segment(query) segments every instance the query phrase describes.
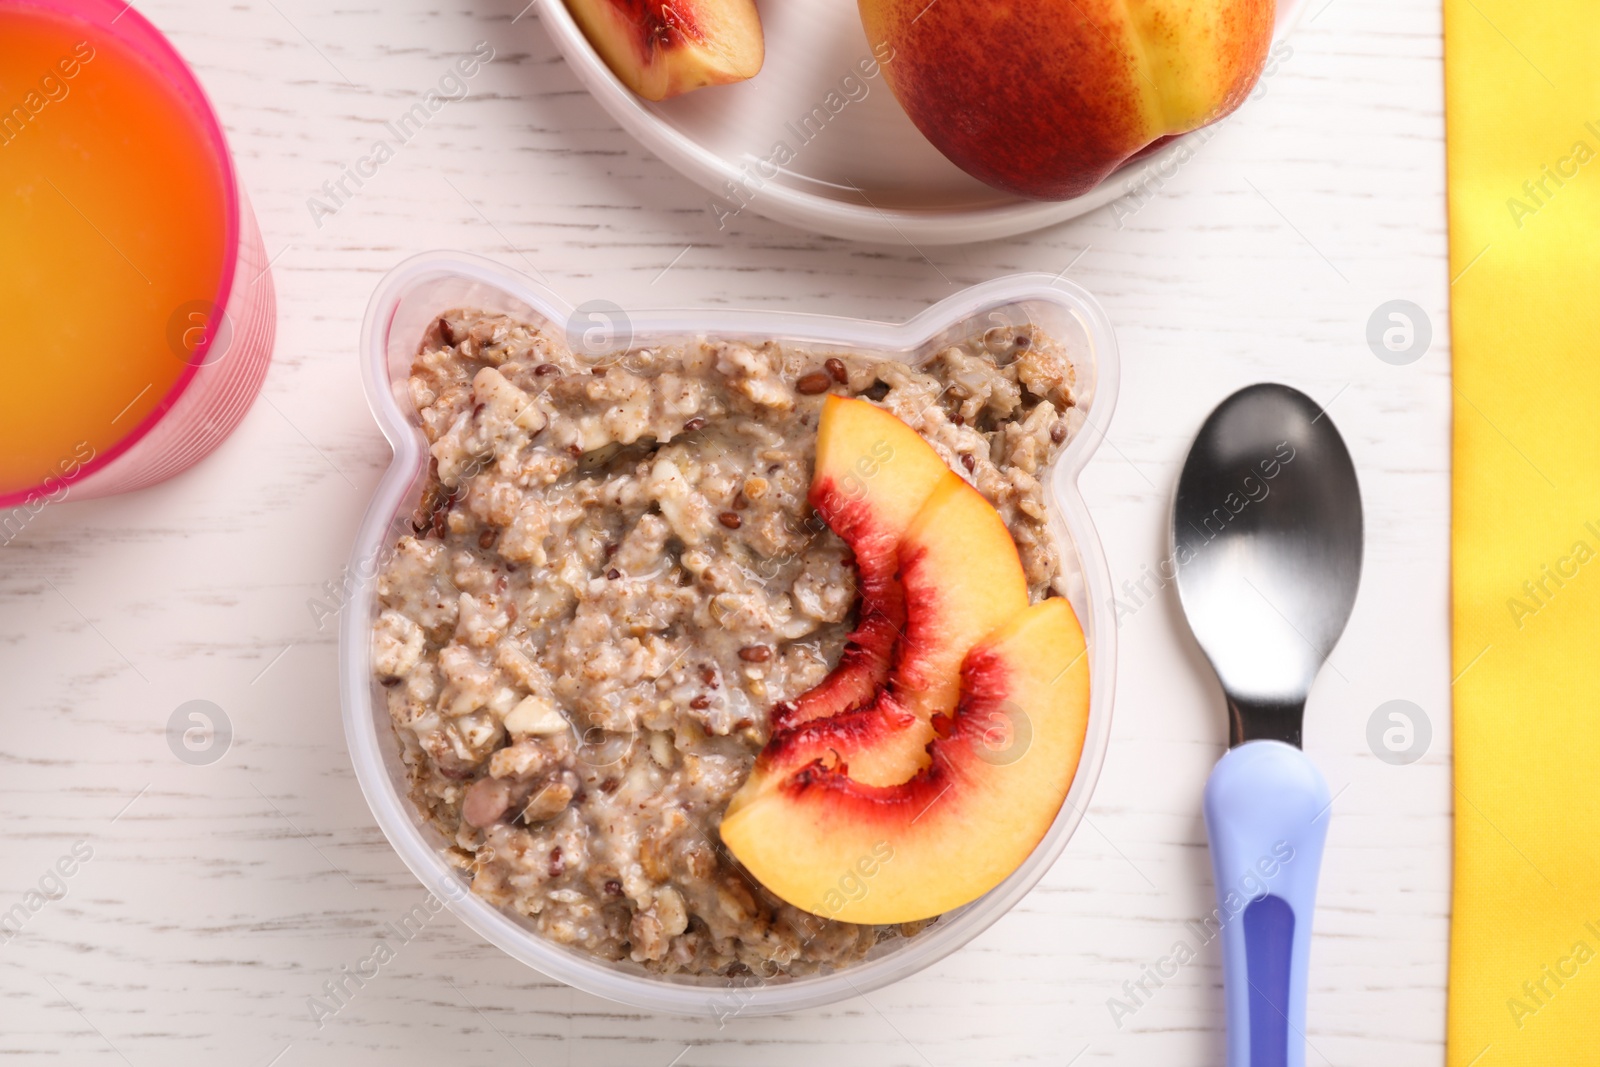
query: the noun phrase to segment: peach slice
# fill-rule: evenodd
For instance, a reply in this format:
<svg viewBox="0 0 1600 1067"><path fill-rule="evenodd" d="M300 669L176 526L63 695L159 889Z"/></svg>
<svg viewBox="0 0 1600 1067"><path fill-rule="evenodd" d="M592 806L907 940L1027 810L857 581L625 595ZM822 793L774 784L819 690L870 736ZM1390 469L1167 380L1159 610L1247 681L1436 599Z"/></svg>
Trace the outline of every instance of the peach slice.
<svg viewBox="0 0 1600 1067"><path fill-rule="evenodd" d="M979 492L947 469L932 494L906 528L899 545L900 579L906 604L905 637L897 644L889 679L871 703L846 714L824 717L776 732L761 758L774 767L790 767L824 758L844 761L851 778L864 784L889 785L904 782L927 763L926 748L934 736L934 716L952 714L957 701L960 664L974 643L1028 607L1027 584L1013 539L997 512Z"/></svg>
<svg viewBox="0 0 1600 1067"><path fill-rule="evenodd" d="M781 899L817 915L852 923L887 924L925 919L967 904L999 884L1026 859L1048 830L1067 794L1082 752L1088 716L1089 680L1084 635L1068 602L1052 598L1022 611L967 652L959 673L960 700L928 747L929 765L899 785L868 785L854 778L845 762L814 761L796 769L777 770L759 763L750 781L731 801L720 828L723 842L750 872Z"/></svg>
<svg viewBox="0 0 1600 1067"><path fill-rule="evenodd" d="M764 43L759 13L751 0L569 0L566 5L589 41L617 77L646 100L659 101L703 86L744 81L759 72L764 59Z"/></svg>
<svg viewBox="0 0 1600 1067"><path fill-rule="evenodd" d="M996 509L973 487L953 472L948 472L907 529L900 547L900 574L907 601L907 629L893 677L894 693L922 718L952 709L959 686L957 671L968 650L979 639L1028 607L1028 587L1014 540Z"/></svg>
<svg viewBox="0 0 1600 1067"><path fill-rule="evenodd" d="M927 442L898 417L863 400L830 395L825 400L818 428L816 461L808 500L830 527L854 552L860 599L856 628L847 638L838 664L823 681L793 702L773 708L771 721L775 731L863 706L871 700L888 679L891 654L905 626L905 608L899 580L899 541L936 487L952 472Z"/></svg>

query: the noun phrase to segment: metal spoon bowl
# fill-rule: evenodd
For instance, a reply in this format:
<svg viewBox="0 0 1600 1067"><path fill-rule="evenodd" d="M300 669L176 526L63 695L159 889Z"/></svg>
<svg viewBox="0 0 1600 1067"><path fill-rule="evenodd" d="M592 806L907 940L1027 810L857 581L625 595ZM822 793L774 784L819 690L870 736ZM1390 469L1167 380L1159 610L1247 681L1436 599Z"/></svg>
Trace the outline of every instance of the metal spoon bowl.
<svg viewBox="0 0 1600 1067"><path fill-rule="evenodd" d="M1178 565L1178 593L1192 631L1220 679L1230 705L1230 746L1263 737L1300 745L1300 716L1312 683L1343 630L1352 608L1361 569L1363 520L1359 489L1351 457L1331 420L1309 397L1284 385L1260 384L1238 391L1221 404L1202 425L1179 478L1173 511L1172 542Z"/></svg>

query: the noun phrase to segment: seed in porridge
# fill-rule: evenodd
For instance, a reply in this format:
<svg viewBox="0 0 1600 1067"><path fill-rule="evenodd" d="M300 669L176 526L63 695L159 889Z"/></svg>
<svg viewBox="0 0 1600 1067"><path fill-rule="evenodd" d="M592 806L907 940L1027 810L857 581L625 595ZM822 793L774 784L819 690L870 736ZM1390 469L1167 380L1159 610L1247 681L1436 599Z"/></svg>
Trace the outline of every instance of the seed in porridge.
<svg viewBox="0 0 1600 1067"><path fill-rule="evenodd" d="M457 496L452 491L434 510L432 516L432 533L441 540L446 537L448 514L453 507Z"/></svg>
<svg viewBox="0 0 1600 1067"><path fill-rule="evenodd" d="M959 427L965 425L965 418L959 411L951 415L950 420L953 424Z"/></svg>
<svg viewBox="0 0 1600 1067"><path fill-rule="evenodd" d="M848 384L848 371L843 361L836 357L831 357L824 362L825 369L835 382L842 384Z"/></svg>
<svg viewBox="0 0 1600 1067"><path fill-rule="evenodd" d="M738 529L742 526L742 520L739 515L731 511L724 511L718 515L719 522L725 527L731 530Z"/></svg>
<svg viewBox="0 0 1600 1067"><path fill-rule="evenodd" d="M565 872L565 865L561 848L558 846L551 849L548 862L548 876L553 879L559 877Z"/></svg>
<svg viewBox="0 0 1600 1067"><path fill-rule="evenodd" d="M387 688L393 688L401 684L402 678L392 675L388 675L380 678L380 684Z"/></svg>
<svg viewBox="0 0 1600 1067"><path fill-rule="evenodd" d="M619 880L613 879L609 879L604 882L603 891L607 896L618 897L622 896L622 886Z"/></svg>
<svg viewBox="0 0 1600 1067"><path fill-rule="evenodd" d="M697 416L686 421L683 426L683 431L687 433L696 431L703 428L706 424L706 420L702 417Z"/></svg>
<svg viewBox="0 0 1600 1067"><path fill-rule="evenodd" d="M599 788L602 793L608 795L612 794L619 788L621 781L619 778L612 776L605 779L600 783Z"/></svg>
<svg viewBox="0 0 1600 1067"><path fill-rule="evenodd" d="M709 707L711 702L709 697L703 694L697 696L690 700L689 706L696 710L704 710Z"/></svg>
<svg viewBox="0 0 1600 1067"><path fill-rule="evenodd" d="M607 373L607 368L603 366L599 366L591 368L591 374L596 377L604 377Z"/></svg>
<svg viewBox="0 0 1600 1067"><path fill-rule="evenodd" d="M508 602L505 608L508 624L513 624L518 620L519 610L517 604L514 600Z"/></svg>
<svg viewBox="0 0 1600 1067"><path fill-rule="evenodd" d="M1014 346L1020 349L1027 348L1031 343L1031 339L1028 335L1020 334L1014 338Z"/></svg>
<svg viewBox="0 0 1600 1067"><path fill-rule="evenodd" d="M496 535L494 529L486 528L479 533L478 544L480 548L488 549L495 543Z"/></svg>
<svg viewBox="0 0 1600 1067"><path fill-rule="evenodd" d="M543 377L561 374L560 368L556 365L551 363L542 363L535 367L533 372L536 376Z"/></svg>
<svg viewBox="0 0 1600 1067"><path fill-rule="evenodd" d="M602 545L602 550L603 558L608 560L614 555L618 548L618 544L614 542L607 542Z"/></svg>
<svg viewBox="0 0 1600 1067"><path fill-rule="evenodd" d="M805 374L796 381L795 387L798 392L805 395L816 395L826 392L830 386L831 379L828 371L818 371Z"/></svg>
<svg viewBox="0 0 1600 1067"><path fill-rule="evenodd" d="M1065 422L1058 422L1052 426L1049 435L1052 443L1059 444L1064 441L1067 435L1067 427Z"/></svg>
<svg viewBox="0 0 1600 1067"><path fill-rule="evenodd" d="M606 578L609 580L618 580L621 576L621 572L614 568L610 568L606 573Z"/></svg>
<svg viewBox="0 0 1600 1067"><path fill-rule="evenodd" d="M890 390L890 386L881 380L877 380L861 394L873 401L882 401L887 395Z"/></svg>
<svg viewBox="0 0 1600 1067"><path fill-rule="evenodd" d="M961 462L968 472L973 472L975 468L975 459L970 453L961 453Z"/></svg>
<svg viewBox="0 0 1600 1067"><path fill-rule="evenodd" d="M700 667L699 673L702 683L714 690L719 685L715 668L709 664L705 664Z"/></svg>
<svg viewBox="0 0 1600 1067"><path fill-rule="evenodd" d="M765 662L771 658L772 650L768 645L752 645L741 648L738 653L741 660L754 663Z"/></svg>
<svg viewBox="0 0 1600 1067"><path fill-rule="evenodd" d="M584 454L583 450L577 443L567 445L566 452L574 458L581 458Z"/></svg>

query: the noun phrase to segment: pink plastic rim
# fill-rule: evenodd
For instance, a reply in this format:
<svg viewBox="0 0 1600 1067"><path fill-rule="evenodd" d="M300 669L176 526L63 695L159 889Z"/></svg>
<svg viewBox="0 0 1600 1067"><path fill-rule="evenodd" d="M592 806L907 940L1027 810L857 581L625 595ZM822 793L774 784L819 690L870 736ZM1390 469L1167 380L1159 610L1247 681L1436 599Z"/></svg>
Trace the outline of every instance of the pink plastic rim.
<svg viewBox="0 0 1600 1067"><path fill-rule="evenodd" d="M220 121L194 73L164 34L128 4L117 0L0 0L0 9L34 9L65 20L89 25L118 38L174 88L211 148L215 164L220 167L224 200L225 228L223 267L212 306L225 309L232 293L240 251L240 197L234 165ZM187 361L184 370L155 408L116 443L68 476L51 475L31 487L0 494L0 510L30 503L73 485L102 470L147 436L185 393L202 367L215 333L210 333ZM47 488L51 482L59 483L59 487Z"/></svg>

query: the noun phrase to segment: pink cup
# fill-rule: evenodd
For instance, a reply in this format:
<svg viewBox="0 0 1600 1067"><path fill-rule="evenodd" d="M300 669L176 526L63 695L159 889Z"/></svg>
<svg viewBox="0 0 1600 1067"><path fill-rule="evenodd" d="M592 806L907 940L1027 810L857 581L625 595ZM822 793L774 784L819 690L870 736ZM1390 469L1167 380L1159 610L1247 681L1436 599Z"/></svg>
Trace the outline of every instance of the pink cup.
<svg viewBox="0 0 1600 1067"><path fill-rule="evenodd" d="M124 437L83 466L32 488L0 494L0 508L22 509L30 514L53 502L110 495L149 486L182 472L213 451L239 423L259 391L269 365L275 332L276 304L268 258L252 211L235 172L223 129L193 72L161 32L121 0L0 0L0 6L33 8L86 24L128 46L174 87L224 171L227 248L218 293L209 308L180 309L169 332L187 367L157 407Z"/></svg>

